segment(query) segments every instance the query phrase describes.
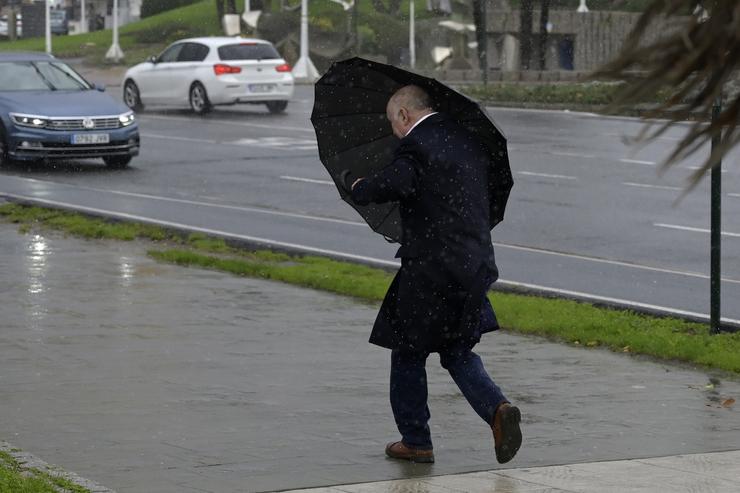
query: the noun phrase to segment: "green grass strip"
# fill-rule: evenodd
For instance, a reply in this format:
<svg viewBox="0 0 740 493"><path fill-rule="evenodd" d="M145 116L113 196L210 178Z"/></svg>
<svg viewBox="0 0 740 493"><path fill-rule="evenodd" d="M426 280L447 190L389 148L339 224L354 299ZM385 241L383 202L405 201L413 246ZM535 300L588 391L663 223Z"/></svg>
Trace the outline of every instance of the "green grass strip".
<svg viewBox="0 0 740 493"><path fill-rule="evenodd" d="M4 451L0 451L0 493L58 493L60 488L73 493L90 493L88 489L80 486L64 478L51 475L45 472L34 469L25 469L11 455Z"/></svg>
<svg viewBox="0 0 740 493"><path fill-rule="evenodd" d="M135 223L108 222L74 213L10 204L0 205L0 215L21 225L22 230L43 226L88 238L167 240L162 248L149 250L149 255L159 261L226 272L236 275L262 278L354 297L363 301L377 302L382 299L392 279L392 274L384 270L316 256L296 256L268 251L249 251L228 245L224 240L196 234L185 237L175 235L163 229ZM707 324L693 323L678 319L649 316L625 310L614 310L574 301L495 291L489 295L501 324L507 330L546 337L555 340L586 347L603 347L616 351L646 355L740 373L740 333L711 335Z"/></svg>

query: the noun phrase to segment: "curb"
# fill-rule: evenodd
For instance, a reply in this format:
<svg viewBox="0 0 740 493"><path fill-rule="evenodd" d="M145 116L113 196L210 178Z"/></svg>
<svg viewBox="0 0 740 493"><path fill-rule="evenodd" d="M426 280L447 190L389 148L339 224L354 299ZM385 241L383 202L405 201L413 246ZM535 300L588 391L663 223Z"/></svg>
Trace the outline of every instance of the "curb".
<svg viewBox="0 0 740 493"><path fill-rule="evenodd" d="M176 234L184 236L194 233L201 233L212 237L224 239L229 245L253 249L265 248L278 252L296 255L311 255L320 256L340 261L359 264L394 272L401 266L399 262L319 249L313 250L296 245L263 238L252 237L170 223L139 217L129 217L125 214L108 213L86 210L82 207L50 205L45 201L5 194L0 194L0 202L4 201L26 205L31 205L77 213L92 217L122 222L138 222L158 226ZM587 303L597 307L615 310L624 310L655 317L677 319L697 323L709 323L709 316L707 315L665 310L655 307L634 302L625 302L595 295L551 289L500 279L491 287L491 291L509 292L526 295L568 300ZM723 332L740 332L740 321L732 320L722 320L721 327Z"/></svg>
<svg viewBox="0 0 740 493"><path fill-rule="evenodd" d="M50 476L64 479L78 486L85 488L91 493L116 493L115 491L78 475L72 472L65 471L58 467L50 464L27 452L24 452L5 441L0 440L0 452L5 452L18 462L21 467L22 472L26 472L32 474L35 469ZM66 492L67 490L57 487L60 492Z"/></svg>

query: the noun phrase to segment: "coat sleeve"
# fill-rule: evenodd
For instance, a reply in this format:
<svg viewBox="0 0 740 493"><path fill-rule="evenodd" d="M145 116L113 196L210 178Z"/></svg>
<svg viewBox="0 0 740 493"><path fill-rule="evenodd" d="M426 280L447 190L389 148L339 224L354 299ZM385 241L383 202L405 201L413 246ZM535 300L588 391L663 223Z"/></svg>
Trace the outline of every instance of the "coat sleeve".
<svg viewBox="0 0 740 493"><path fill-rule="evenodd" d="M419 163L417 145L410 139L402 139L391 164L360 181L351 192L352 200L359 205L367 205L371 203L382 203L402 200L412 196L417 192L419 179L418 175Z"/></svg>

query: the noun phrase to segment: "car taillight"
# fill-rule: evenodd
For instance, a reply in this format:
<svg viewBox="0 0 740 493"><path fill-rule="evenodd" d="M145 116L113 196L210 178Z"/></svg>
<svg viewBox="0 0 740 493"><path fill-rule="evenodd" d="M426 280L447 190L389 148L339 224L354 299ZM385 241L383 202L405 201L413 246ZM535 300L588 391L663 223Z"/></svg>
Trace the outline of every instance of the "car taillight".
<svg viewBox="0 0 740 493"><path fill-rule="evenodd" d="M276 71L279 72L289 72L292 70L291 69L290 65L286 63L287 64L282 64L275 67Z"/></svg>
<svg viewBox="0 0 740 493"><path fill-rule="evenodd" d="M213 66L215 75L234 74L241 73L241 68L228 65L224 64L216 64Z"/></svg>

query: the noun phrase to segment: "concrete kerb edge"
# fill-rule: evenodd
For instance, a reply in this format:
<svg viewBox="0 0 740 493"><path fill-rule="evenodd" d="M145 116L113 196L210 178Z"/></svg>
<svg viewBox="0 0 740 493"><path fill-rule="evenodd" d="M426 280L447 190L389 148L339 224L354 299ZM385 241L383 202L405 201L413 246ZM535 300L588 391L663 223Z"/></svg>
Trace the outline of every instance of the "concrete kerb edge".
<svg viewBox="0 0 740 493"><path fill-rule="evenodd" d="M115 491L76 474L72 472L66 471L57 466L52 465L27 452L24 452L4 440L0 440L0 451L5 452L18 462L21 467L22 471L32 471L37 470L50 476L64 479L74 484L87 489L92 493L116 493ZM67 490L57 487L60 492L66 492Z"/></svg>
<svg viewBox="0 0 740 493"><path fill-rule="evenodd" d="M708 317L695 316L653 308L603 300L583 294L560 293L548 290L525 286L519 286L514 283L507 284L495 283L490 290L555 299L563 299L585 303L601 308L630 312L662 318L672 318L695 323L708 323ZM344 262L354 263L382 269L389 272L395 272L401 266L399 262L382 261L369 258L352 258L349 254L318 252L296 246L290 246L278 244L280 242L249 240L235 236L212 234L205 233L209 236L224 239L228 245L250 249L267 249L281 253L303 256L307 255L320 256ZM26 198L22 199L11 197L6 194L0 194L0 200L25 205L32 205L75 212L86 216L101 218L117 222L139 222L160 227L171 233L182 237L203 232L196 228L190 228L166 226L155 220L137 219L136 221L110 214L98 214L71 207L56 206L52 207L44 202ZM740 332L740 324L732 322L722 321L722 328L728 332Z"/></svg>

